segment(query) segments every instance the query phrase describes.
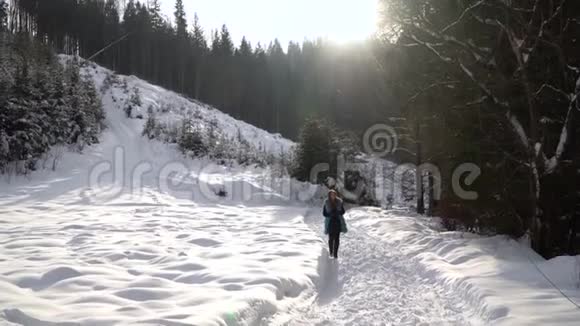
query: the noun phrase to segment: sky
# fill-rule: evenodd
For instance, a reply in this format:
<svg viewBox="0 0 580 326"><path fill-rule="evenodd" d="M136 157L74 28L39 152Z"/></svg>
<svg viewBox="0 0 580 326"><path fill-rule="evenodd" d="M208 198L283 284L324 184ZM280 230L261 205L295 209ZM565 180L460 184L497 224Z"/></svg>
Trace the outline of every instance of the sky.
<svg viewBox="0 0 580 326"><path fill-rule="evenodd" d="M244 35L254 46L259 42L266 45L276 38L285 46L292 40L300 42L307 38L312 40L321 36L340 43L361 40L371 35L375 30L377 18L377 0L184 0L189 27L191 27L195 12L199 17L200 23L208 36L213 29L219 29L225 23L237 45ZM161 0L164 13L173 20L175 0Z"/></svg>

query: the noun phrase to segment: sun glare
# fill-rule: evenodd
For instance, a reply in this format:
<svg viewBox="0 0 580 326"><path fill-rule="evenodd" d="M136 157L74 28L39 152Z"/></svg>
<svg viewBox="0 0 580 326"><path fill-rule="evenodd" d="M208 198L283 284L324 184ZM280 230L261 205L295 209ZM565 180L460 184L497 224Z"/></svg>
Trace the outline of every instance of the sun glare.
<svg viewBox="0 0 580 326"><path fill-rule="evenodd" d="M236 0L210 0L206 1L185 1L188 17L198 14L200 21L207 33L221 29L222 24L226 24L237 44L244 37L248 38L254 45L260 42L265 45L277 38L283 45L289 41L302 42L305 38L312 40L323 37L338 43L344 43L365 39L374 34L377 28L379 0L248 0L244 1ZM170 18L174 10L175 0L162 0L165 12Z"/></svg>
<svg viewBox="0 0 580 326"><path fill-rule="evenodd" d="M317 6L324 4L326 8L319 8L319 17L323 17L319 31L320 35L336 42L344 43L366 39L375 33L377 26L378 9L377 0L338 0L330 1L324 0L322 1L313 1L313 3L319 3Z"/></svg>

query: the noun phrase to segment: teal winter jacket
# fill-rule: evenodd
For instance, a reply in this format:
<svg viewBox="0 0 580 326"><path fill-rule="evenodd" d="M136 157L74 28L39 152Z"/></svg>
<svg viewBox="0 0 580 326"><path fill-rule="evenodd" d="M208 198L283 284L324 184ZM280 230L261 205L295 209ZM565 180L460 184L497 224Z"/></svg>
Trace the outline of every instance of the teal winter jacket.
<svg viewBox="0 0 580 326"><path fill-rule="evenodd" d="M324 225L324 230L325 234L329 234L329 228L330 222L332 217L336 215L340 219L341 229L341 233L347 233L348 231L346 222L344 218L345 211L342 200L337 198L337 204L335 209L333 210L328 200L325 200L323 207L323 214L325 218Z"/></svg>

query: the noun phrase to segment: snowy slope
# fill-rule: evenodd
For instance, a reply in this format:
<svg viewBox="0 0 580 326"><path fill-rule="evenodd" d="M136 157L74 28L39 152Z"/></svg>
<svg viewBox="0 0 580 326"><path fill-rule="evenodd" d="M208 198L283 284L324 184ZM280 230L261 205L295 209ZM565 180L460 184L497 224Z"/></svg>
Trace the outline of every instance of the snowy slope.
<svg viewBox="0 0 580 326"><path fill-rule="evenodd" d="M129 94L121 87L102 88L108 70L91 65L85 69L94 78L107 113L107 125L101 144L86 149L83 154L65 153L56 171L37 171L28 177L0 178L0 325L364 325L578 325L580 312L544 279L528 260L532 259L545 274L576 302L580 302L578 257L560 257L546 262L528 249L503 237L483 238L457 232L442 232L436 220L418 217L403 209L351 208L347 214L350 232L343 237L339 261L328 260L321 228L320 207L300 200L306 198L311 188L283 177L276 169L218 165L207 159L187 160L174 146L142 137L144 120L126 118L123 108ZM217 123L220 131L238 139L239 134L256 149L275 155L292 147L292 142L233 119L229 116L132 77L118 77L127 81L128 89L138 88L144 104L132 113L146 115L148 105L173 108L158 116L171 123L196 110L200 123ZM215 195L221 189L225 196Z"/></svg>
<svg viewBox="0 0 580 326"><path fill-rule="evenodd" d="M126 118L123 109L124 90L114 87L102 93L107 125L99 145L88 148L84 154L65 153L56 171L37 171L26 177L3 177L0 188L0 324L47 325L66 323L86 325L137 324L162 325L194 325L253 324L285 307L303 292L311 292L318 277L318 261L322 251L321 240L303 222L304 206L275 188L285 180L272 180L271 170L248 167L218 165L206 159L196 160L185 159L174 146L141 137L144 120ZM247 142L274 152L288 149L292 142L236 120L215 110L206 108L133 77L127 78L130 88L139 87L144 106L166 102L188 109L203 111L202 120L215 119L222 131L240 130ZM107 71L98 67L87 67L99 90ZM224 189L228 194L223 198L215 195L215 189ZM169 111L164 118L168 119L179 114Z"/></svg>
<svg viewBox="0 0 580 326"><path fill-rule="evenodd" d="M216 131L236 144L240 138L249 143L254 149L264 151L276 155L288 152L294 143L278 134L272 134L242 121L236 119L212 107L194 100L187 99L180 95L149 83L134 76L127 76L115 75L112 71L89 62L83 70L94 78L95 84L102 94L108 107L115 106L123 110L125 104L136 91L140 94L141 105L132 109L132 116L147 119L150 109L155 113L156 117L160 122L170 125L180 125L183 118L191 118L205 133L213 125ZM114 75L114 82L104 86L106 78ZM61 61L65 62L72 59L67 56L61 56Z"/></svg>

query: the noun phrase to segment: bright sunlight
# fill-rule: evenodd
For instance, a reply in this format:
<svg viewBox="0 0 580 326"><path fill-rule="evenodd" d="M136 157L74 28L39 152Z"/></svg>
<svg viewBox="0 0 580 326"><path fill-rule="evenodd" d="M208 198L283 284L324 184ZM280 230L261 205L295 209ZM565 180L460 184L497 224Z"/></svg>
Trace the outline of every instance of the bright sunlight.
<svg viewBox="0 0 580 326"><path fill-rule="evenodd" d="M378 4L377 0L247 0L243 1L235 0L214 0L210 1L185 1L184 4L189 18L197 13L200 18L200 23L209 36L210 30L219 30L224 23L231 32L233 39L237 44L244 36L254 45L259 42L263 45L268 45L273 39L278 39L282 44L286 44L290 41L301 42L306 38L312 40L322 37L341 43L365 39L374 33L378 18L377 10ZM173 18L175 0L162 0L164 14Z"/></svg>
<svg viewBox="0 0 580 326"><path fill-rule="evenodd" d="M377 23L377 0L344 0L340 1L324 0L322 1L312 1L313 10L317 13L316 16L320 17L318 22L314 22L310 37L323 36L337 42L345 42L362 40L370 36L375 32Z"/></svg>

